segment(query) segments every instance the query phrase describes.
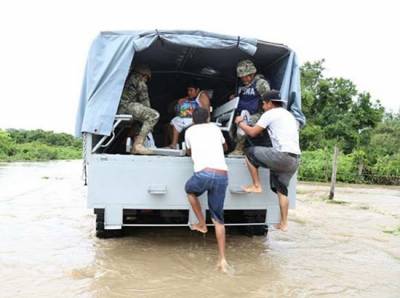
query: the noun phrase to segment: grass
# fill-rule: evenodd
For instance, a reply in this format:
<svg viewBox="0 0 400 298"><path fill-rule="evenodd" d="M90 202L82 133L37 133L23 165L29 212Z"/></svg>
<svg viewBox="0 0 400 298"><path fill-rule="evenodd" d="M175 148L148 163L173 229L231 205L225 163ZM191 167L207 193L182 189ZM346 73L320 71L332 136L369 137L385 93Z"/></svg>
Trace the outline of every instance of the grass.
<svg viewBox="0 0 400 298"><path fill-rule="evenodd" d="M390 230L385 230L382 232L389 234L395 235L396 236L400 236L400 226L397 227L397 228Z"/></svg>

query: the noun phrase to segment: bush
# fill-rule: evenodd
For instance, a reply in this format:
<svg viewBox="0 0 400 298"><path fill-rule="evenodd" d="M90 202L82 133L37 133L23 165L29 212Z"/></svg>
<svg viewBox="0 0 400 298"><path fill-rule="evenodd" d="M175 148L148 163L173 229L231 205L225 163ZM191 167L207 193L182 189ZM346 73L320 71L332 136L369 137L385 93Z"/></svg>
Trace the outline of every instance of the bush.
<svg viewBox="0 0 400 298"><path fill-rule="evenodd" d="M7 159L7 158L15 153L15 144L11 138L8 133L0 129L0 160L2 160Z"/></svg>
<svg viewBox="0 0 400 298"><path fill-rule="evenodd" d="M37 161L63 159L81 159L81 149L82 145L81 140L76 139L72 136L65 133L58 133L48 132L41 130L34 130L30 131L26 130L19 130L11 129L6 131L0 130L0 161L17 161L28 160Z"/></svg>

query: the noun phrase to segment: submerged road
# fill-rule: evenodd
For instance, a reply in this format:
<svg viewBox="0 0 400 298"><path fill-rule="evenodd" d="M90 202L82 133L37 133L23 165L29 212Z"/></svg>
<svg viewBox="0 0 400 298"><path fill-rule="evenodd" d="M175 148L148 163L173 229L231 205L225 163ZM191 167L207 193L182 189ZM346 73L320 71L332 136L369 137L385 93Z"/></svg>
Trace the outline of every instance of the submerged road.
<svg viewBox="0 0 400 298"><path fill-rule="evenodd" d="M329 190L328 186L322 184L302 183L298 185L297 209L289 211L289 231L285 233L276 231L270 232L268 237L250 237L232 234L227 236L227 258L235 270L228 275L214 270L217 255L215 237L211 232L205 237L186 228L173 229L165 228L138 229L129 236L119 239L99 240L94 235L94 215L86 207L86 190L81 179L81 161L60 161L53 162L0 164L0 297L226 297L400 297L400 187L357 185L338 185L335 203L328 203L324 200Z"/></svg>

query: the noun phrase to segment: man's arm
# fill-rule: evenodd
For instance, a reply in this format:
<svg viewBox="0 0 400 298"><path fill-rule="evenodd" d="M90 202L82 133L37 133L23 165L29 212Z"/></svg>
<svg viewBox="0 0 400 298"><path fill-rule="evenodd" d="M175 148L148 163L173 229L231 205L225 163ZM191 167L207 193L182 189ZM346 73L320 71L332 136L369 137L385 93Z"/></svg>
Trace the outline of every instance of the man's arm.
<svg viewBox="0 0 400 298"><path fill-rule="evenodd" d="M145 82L141 81L140 80L137 84L137 90L139 102L148 107L151 107L150 103L150 99L148 93L148 88Z"/></svg>
<svg viewBox="0 0 400 298"><path fill-rule="evenodd" d="M235 118L235 122L239 128L240 127L246 134L247 135L251 137L254 137L260 134L261 134L264 129L263 127L256 125L253 127L246 124L245 124L244 120L242 116L239 116Z"/></svg>
<svg viewBox="0 0 400 298"><path fill-rule="evenodd" d="M205 109L209 111L210 104L210 100L206 92L204 91L202 91L199 98L200 106Z"/></svg>
<svg viewBox="0 0 400 298"><path fill-rule="evenodd" d="M228 150L228 146L226 142L224 143L223 144L223 148L224 152L227 152Z"/></svg>

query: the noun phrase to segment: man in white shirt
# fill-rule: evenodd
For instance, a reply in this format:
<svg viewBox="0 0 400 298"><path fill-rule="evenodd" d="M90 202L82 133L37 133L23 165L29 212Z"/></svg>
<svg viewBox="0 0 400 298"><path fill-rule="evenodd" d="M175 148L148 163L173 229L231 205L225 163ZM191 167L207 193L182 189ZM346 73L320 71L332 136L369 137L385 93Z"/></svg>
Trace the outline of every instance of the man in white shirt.
<svg viewBox="0 0 400 298"><path fill-rule="evenodd" d="M298 127L294 116L288 111L282 107L283 101L280 96L279 91L273 90L266 93L262 98L264 113L253 128L242 121L244 120L242 116L236 117L235 122L248 136L253 137L262 134L266 128L272 143L272 147L268 147L254 146L247 149L246 154L246 162L252 178L253 184L242 188L247 192L262 192L261 182L258 172L258 166L270 168L270 179L271 189L278 194L280 207L281 219L278 228L283 231L287 231L288 223L287 217L289 204L288 197L288 186L290 179L296 171L299 165L299 158L301 153L299 145Z"/></svg>
<svg viewBox="0 0 400 298"><path fill-rule="evenodd" d="M207 232L206 222L199 202L198 197L207 191L208 199L208 205L212 220L215 226L215 232L217 240L219 253L218 268L224 272L229 268L225 258L225 232L223 212L223 208L228 180L228 168L225 162L224 152L227 148L225 140L219 128L213 123L209 123L209 111L203 108L197 108L193 113L193 121L194 125L187 129L185 133L185 141L188 151L188 155L191 155L194 165L194 175L186 182L185 189L192 208L199 222L190 226L192 229L203 233Z"/></svg>

